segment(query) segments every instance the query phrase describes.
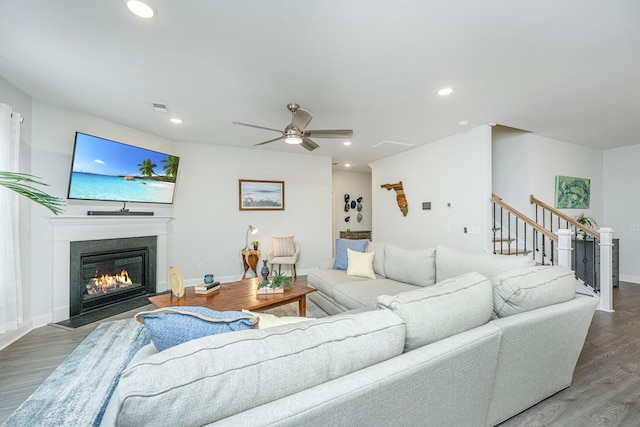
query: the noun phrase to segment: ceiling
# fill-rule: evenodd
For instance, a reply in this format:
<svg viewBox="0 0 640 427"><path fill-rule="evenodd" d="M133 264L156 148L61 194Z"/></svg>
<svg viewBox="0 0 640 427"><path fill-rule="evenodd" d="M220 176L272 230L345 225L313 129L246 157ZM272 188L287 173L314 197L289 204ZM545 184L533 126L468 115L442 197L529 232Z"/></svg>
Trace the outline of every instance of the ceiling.
<svg viewBox="0 0 640 427"><path fill-rule="evenodd" d="M131 14L121 0L82 1L74 0L0 0L0 76L41 102L80 111L172 140L331 156L338 169L350 162L353 170L368 170L367 163L483 124L495 123L582 145L603 149L640 144L640 2L635 0L600 1L592 0L533 1L477 0L428 1L336 0L239 0L233 1L151 0L159 14L148 21ZM254 144L279 136L274 132L233 125L234 120L282 130L292 119L285 105L295 102L315 115L307 129L354 129L351 147L333 139L315 139L320 147L311 153L280 141L254 148ZM435 94L442 86L453 86L454 92L445 98ZM168 104L169 113L154 112L152 102ZM180 126L168 121L172 116L184 120Z"/></svg>

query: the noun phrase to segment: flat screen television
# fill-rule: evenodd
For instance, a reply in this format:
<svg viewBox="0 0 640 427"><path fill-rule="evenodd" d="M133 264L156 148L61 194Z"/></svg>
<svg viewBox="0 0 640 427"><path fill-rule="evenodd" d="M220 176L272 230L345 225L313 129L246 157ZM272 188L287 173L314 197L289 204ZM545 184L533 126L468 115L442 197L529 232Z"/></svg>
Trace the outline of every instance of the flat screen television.
<svg viewBox="0 0 640 427"><path fill-rule="evenodd" d="M98 137L82 133L76 132L67 199L106 201L152 203L161 204L171 204L173 201L179 162L179 157Z"/></svg>

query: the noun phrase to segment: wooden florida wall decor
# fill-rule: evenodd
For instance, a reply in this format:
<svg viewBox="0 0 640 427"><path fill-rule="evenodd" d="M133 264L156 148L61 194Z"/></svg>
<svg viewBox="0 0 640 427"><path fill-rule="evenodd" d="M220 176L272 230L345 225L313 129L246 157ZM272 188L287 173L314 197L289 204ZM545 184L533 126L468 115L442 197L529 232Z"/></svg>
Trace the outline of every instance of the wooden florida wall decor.
<svg viewBox="0 0 640 427"><path fill-rule="evenodd" d="M396 198L398 206L404 216L406 216L408 212L408 204L404 193L402 181L397 182L399 183L389 184L382 184L380 188L385 188L388 190L394 190L396 194Z"/></svg>

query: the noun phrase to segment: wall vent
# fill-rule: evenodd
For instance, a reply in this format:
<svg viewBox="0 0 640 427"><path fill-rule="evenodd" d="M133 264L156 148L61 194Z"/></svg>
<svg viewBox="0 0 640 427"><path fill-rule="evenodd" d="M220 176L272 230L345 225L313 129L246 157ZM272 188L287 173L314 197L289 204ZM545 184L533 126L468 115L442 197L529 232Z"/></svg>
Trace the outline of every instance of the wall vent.
<svg viewBox="0 0 640 427"><path fill-rule="evenodd" d="M168 107L166 104L160 103L152 103L153 110L157 112L168 113Z"/></svg>
<svg viewBox="0 0 640 427"><path fill-rule="evenodd" d="M373 148L386 149L386 150L399 151L404 150L410 148L414 146L413 144L401 142L391 141L382 141L372 146Z"/></svg>

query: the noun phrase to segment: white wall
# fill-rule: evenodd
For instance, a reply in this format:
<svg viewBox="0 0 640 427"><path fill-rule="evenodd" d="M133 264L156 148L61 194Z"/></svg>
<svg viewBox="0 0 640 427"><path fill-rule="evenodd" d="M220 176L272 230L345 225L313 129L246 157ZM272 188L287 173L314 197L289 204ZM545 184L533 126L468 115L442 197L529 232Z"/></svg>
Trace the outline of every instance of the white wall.
<svg viewBox="0 0 640 427"><path fill-rule="evenodd" d="M301 247L301 254L297 269L299 275L316 266L319 259L331 257L331 158L325 157L286 153L276 153L253 149L243 149L219 146L180 143L176 154L181 157L178 183L179 187L175 202L171 253L170 258L175 266L180 268L186 278L201 278L204 273L212 273L227 280L240 279L243 273L240 252L245 244L246 232L250 224L258 228L258 232L248 240L260 240L261 259L266 259L268 250L272 248L272 237L294 236ZM285 211L239 211L239 179L272 180L285 181ZM203 264L203 270L198 269L199 263Z"/></svg>
<svg viewBox="0 0 640 427"><path fill-rule="evenodd" d="M371 173L344 171L334 171L333 174L334 212L334 229L333 234L334 238L339 238L339 232L344 231L348 228L352 230L372 230L372 205L371 194L372 190ZM363 197L362 204L362 222L358 223L357 218L358 213L356 209L351 209L347 212L344 211L344 195L349 193L351 200L355 200L361 196ZM350 216L350 223L344 221L346 215Z"/></svg>
<svg viewBox="0 0 640 427"><path fill-rule="evenodd" d="M507 203L523 213L533 218L535 214L534 206L529 203L529 197L532 193L536 198L553 207L555 202L555 179L557 175L587 178L591 180L591 196L589 209L559 209L564 213L572 217L584 213L595 218L599 225L604 225L602 150L586 147L538 136L527 132L506 128L494 130L493 139L493 179L492 183L493 191Z"/></svg>
<svg viewBox="0 0 640 427"><path fill-rule="evenodd" d="M243 275L240 251L244 244L247 227L251 223L260 230L253 238L260 240L264 259L274 236L294 235L303 249L297 272L304 274L306 270L316 266L318 259L331 257L331 158L301 154L285 154L259 150L205 145L168 140L82 113L33 102L32 171L51 185L47 190L53 195L66 197L75 131L80 131L181 156L174 206L127 203L132 210L153 210L157 216L173 216L168 228L168 265L180 268L188 284L198 283L205 273L213 273L222 281L238 279ZM51 322L53 309L50 285L52 240L50 212L35 204L31 209L31 308L35 327ZM285 211L238 211L238 183L240 179L285 180ZM123 205L112 202L69 201L65 215L86 215L86 210L119 210ZM160 277L159 282L166 281L166 277Z"/></svg>
<svg viewBox="0 0 640 427"><path fill-rule="evenodd" d="M531 210L528 198L530 193L528 176L529 172L527 137L528 133L515 129L496 125L492 130L492 191L509 205L523 213L528 214Z"/></svg>
<svg viewBox="0 0 640 427"><path fill-rule="evenodd" d="M638 260L640 256L640 231L630 231L630 225L640 225L640 200L637 195L636 185L640 185L640 170L638 163L640 156L640 144L626 147L604 151L604 198L605 212L603 224L611 227L615 230L614 237L620 238L620 279L627 282L640 283L640 264Z"/></svg>
<svg viewBox="0 0 640 427"><path fill-rule="evenodd" d="M491 193L491 127L481 126L453 136L371 163L372 170L373 228L375 241L391 241L409 247L434 247L437 243L472 251L487 250L490 231L489 213ZM381 184L394 183L402 181L408 204L408 214L404 218L397 205L395 192L380 188ZM481 234L464 234L464 227L478 226ZM432 210L422 210L422 202L431 202Z"/></svg>
<svg viewBox="0 0 640 427"><path fill-rule="evenodd" d="M554 207L555 199L555 177L559 175L584 178L590 178L591 190L590 207L586 209L559 209L564 213L572 217L576 216L584 212L586 216L595 218L599 226L604 226L603 183L603 154L602 150L587 147L568 143L531 134L528 134L528 146L529 160L528 169L529 189L530 193L526 193L527 201L530 194Z"/></svg>

